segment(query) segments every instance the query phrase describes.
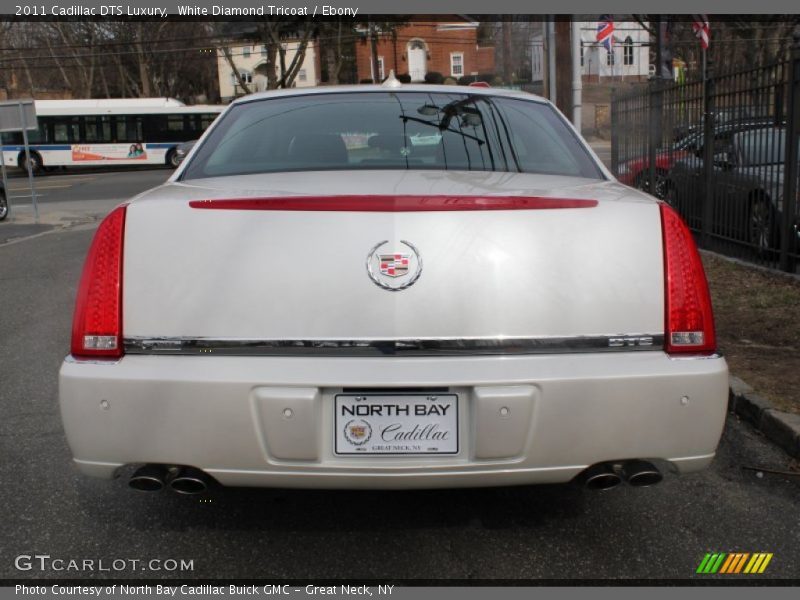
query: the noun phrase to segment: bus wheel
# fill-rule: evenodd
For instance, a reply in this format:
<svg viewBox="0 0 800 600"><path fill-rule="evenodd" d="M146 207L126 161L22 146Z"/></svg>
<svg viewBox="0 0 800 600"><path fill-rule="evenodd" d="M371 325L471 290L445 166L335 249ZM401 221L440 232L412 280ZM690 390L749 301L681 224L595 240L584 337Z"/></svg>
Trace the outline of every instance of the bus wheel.
<svg viewBox="0 0 800 600"><path fill-rule="evenodd" d="M36 152L30 152L30 164L32 173L37 173L41 171L42 167L42 160L40 155ZM25 153L20 153L18 164L20 168L26 171L28 167Z"/></svg>
<svg viewBox="0 0 800 600"><path fill-rule="evenodd" d="M180 163L176 149L172 148L167 154L166 159L166 165L174 169L178 167Z"/></svg>

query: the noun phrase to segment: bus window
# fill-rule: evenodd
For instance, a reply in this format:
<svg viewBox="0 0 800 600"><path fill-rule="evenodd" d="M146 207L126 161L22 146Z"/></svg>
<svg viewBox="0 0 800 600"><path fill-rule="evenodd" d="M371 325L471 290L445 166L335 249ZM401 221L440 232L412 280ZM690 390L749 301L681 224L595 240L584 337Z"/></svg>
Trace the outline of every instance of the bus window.
<svg viewBox="0 0 800 600"><path fill-rule="evenodd" d="M166 141L166 131L167 125L166 120L166 116L162 115L147 115L144 122L146 139L151 142L162 142Z"/></svg>
<svg viewBox="0 0 800 600"><path fill-rule="evenodd" d="M184 115L169 115L167 119L167 123L168 135L171 141L181 141L184 136L185 124L184 119Z"/></svg>
<svg viewBox="0 0 800 600"><path fill-rule="evenodd" d="M27 131L29 144L37 144L46 143L49 141L48 132L48 121L40 117L38 120L38 129ZM2 144L7 145L21 145L25 142L21 131L19 131L2 133Z"/></svg>
<svg viewBox="0 0 800 600"><path fill-rule="evenodd" d="M79 142L81 138L80 136L79 117L71 117L73 118L60 119L56 119L54 125L54 134L53 138L55 143L75 142Z"/></svg>
<svg viewBox="0 0 800 600"><path fill-rule="evenodd" d="M30 130L28 133L29 141L31 143L49 143L48 128L48 122L40 117L38 120L38 129L34 130Z"/></svg>
<svg viewBox="0 0 800 600"><path fill-rule="evenodd" d="M2 145L19 145L23 143L23 137L21 132L2 132Z"/></svg>
<svg viewBox="0 0 800 600"><path fill-rule="evenodd" d="M110 117L106 116L95 116L85 117L85 141L88 143L98 142L107 143L112 141Z"/></svg>
<svg viewBox="0 0 800 600"><path fill-rule="evenodd" d="M213 122L216 118L218 114L201 114L201 132L204 132Z"/></svg>
<svg viewBox="0 0 800 600"><path fill-rule="evenodd" d="M186 125L185 133L187 138L193 139L198 137L202 132L200 125L200 115L195 114L191 114L186 116Z"/></svg>
<svg viewBox="0 0 800 600"><path fill-rule="evenodd" d="M143 121L141 116L128 115L126 116L116 116L116 142L135 142L144 140L143 129Z"/></svg>

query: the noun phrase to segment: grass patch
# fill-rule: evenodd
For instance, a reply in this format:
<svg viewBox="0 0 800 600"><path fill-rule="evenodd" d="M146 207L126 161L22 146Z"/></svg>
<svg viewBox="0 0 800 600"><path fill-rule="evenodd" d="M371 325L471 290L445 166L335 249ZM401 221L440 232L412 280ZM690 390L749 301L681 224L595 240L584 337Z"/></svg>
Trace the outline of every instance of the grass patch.
<svg viewBox="0 0 800 600"><path fill-rule="evenodd" d="M800 414L800 281L741 265L704 253L703 258L713 301L719 349L724 354L732 373L741 378L780 409Z"/></svg>

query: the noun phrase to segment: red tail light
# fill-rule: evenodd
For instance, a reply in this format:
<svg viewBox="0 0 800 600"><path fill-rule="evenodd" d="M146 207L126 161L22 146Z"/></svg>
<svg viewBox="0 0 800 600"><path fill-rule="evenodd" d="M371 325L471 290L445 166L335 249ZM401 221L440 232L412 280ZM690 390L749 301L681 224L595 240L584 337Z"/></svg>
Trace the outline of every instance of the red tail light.
<svg viewBox="0 0 800 600"><path fill-rule="evenodd" d="M665 351L671 354L713 354L716 349L715 333L711 300L701 259L691 233L679 215L668 204L660 204L661 210L664 252L665 286Z"/></svg>
<svg viewBox="0 0 800 600"><path fill-rule="evenodd" d="M78 291L72 331L71 354L77 357L121 357L123 353L122 340L122 264L126 205L115 208L102 222L95 235L86 259Z"/></svg>

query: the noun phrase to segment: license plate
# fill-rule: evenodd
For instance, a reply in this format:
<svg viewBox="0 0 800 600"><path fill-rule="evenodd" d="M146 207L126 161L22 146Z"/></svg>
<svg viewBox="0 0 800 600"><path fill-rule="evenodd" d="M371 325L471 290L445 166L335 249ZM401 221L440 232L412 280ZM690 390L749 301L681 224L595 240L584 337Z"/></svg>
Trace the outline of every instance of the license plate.
<svg viewBox="0 0 800 600"><path fill-rule="evenodd" d="M458 433L458 399L456 394L340 394L335 397L335 455L404 455L457 454L459 446Z"/></svg>

